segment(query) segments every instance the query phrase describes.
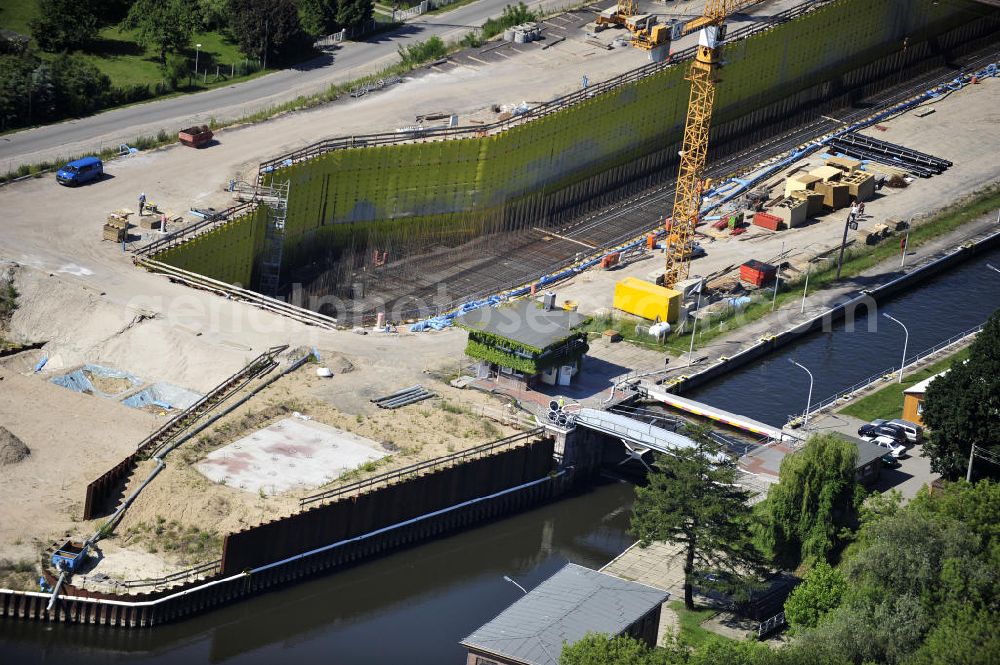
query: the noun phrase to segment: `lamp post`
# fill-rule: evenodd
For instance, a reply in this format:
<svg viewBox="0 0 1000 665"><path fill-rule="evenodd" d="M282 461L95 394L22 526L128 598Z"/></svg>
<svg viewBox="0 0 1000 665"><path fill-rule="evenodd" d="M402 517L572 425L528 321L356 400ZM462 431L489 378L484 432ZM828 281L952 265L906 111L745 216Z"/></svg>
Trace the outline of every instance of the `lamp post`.
<svg viewBox="0 0 1000 665"><path fill-rule="evenodd" d="M202 45L200 43L196 43L196 50L195 71L195 75L197 75L198 69L198 65L199 59L200 49Z"/></svg>
<svg viewBox="0 0 1000 665"><path fill-rule="evenodd" d="M807 429L809 413L811 406L811 397L813 389L814 378L810 370L803 365L790 358L790 362L804 370L808 375L810 380L810 384L807 399L807 403L803 418L803 430Z"/></svg>
<svg viewBox="0 0 1000 665"><path fill-rule="evenodd" d="M908 342L908 329L902 322L888 314L883 312L883 316L899 324L904 330L905 335L904 340L903 354L902 358L901 367L899 372L898 383L902 383L903 371L905 365L905 361Z"/></svg>
<svg viewBox="0 0 1000 665"><path fill-rule="evenodd" d="M849 229L858 229L858 222L854 219L852 215L848 215L845 224L841 247L840 247L837 267L836 278L838 281L840 279L843 259Z"/></svg>
<svg viewBox="0 0 1000 665"><path fill-rule="evenodd" d="M782 241L780 255L779 253L778 263L775 274L775 282L771 311L774 311L777 293L780 283L780 272L784 251L784 241Z"/></svg>
<svg viewBox="0 0 1000 665"><path fill-rule="evenodd" d="M693 318L691 337L689 348L688 361L688 366L691 366L693 355L693 349L695 340L698 312L700 309L700 303L702 291L704 284L703 280L698 287L698 295L696 307Z"/></svg>
<svg viewBox="0 0 1000 665"><path fill-rule="evenodd" d="M819 262L827 260L833 257L818 257L807 262L807 272L800 309L800 314L804 313L804 309L807 293L809 277L811 272L811 265L815 262Z"/></svg>
<svg viewBox="0 0 1000 665"><path fill-rule="evenodd" d="M525 588L509 576L505 575L504 574L503 579L508 582L514 585L518 588L525 594L529 593Z"/></svg>

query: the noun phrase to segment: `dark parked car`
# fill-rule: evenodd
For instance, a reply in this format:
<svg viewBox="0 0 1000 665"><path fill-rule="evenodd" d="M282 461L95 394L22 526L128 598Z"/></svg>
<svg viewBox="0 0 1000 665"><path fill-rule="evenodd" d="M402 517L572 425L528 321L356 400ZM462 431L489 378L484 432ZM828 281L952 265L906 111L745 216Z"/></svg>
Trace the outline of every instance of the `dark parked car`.
<svg viewBox="0 0 1000 665"><path fill-rule="evenodd" d="M884 466L891 468L897 468L901 466L901 464L898 459L894 458L891 453L884 455L880 458Z"/></svg>
<svg viewBox="0 0 1000 665"><path fill-rule="evenodd" d="M95 180L100 179L103 174L103 163L99 158L92 156L75 160L67 164L56 172L56 177L58 183L65 185L78 185Z"/></svg>
<svg viewBox="0 0 1000 665"><path fill-rule="evenodd" d="M905 431L900 427L890 424L885 421L876 420L871 423L860 426L857 434L861 437L867 439L872 439L879 436L883 436L891 438L904 445L909 443Z"/></svg>

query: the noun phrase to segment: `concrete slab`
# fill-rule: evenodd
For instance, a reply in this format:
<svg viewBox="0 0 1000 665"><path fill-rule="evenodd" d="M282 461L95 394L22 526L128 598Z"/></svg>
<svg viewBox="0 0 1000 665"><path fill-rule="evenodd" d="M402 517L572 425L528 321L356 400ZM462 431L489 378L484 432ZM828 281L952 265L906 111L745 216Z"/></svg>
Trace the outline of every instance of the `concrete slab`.
<svg viewBox="0 0 1000 665"><path fill-rule="evenodd" d="M271 495L283 493L297 487L314 487L322 485L365 463L383 458L388 454L375 442L321 423L288 417L211 453L195 467L210 480L251 492Z"/></svg>

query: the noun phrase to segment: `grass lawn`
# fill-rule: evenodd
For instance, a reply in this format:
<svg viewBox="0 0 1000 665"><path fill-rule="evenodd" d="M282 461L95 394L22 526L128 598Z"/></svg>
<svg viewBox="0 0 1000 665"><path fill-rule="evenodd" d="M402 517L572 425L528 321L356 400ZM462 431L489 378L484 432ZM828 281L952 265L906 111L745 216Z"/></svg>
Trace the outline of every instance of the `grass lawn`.
<svg viewBox="0 0 1000 665"><path fill-rule="evenodd" d="M840 412L866 421L870 421L877 418L892 419L901 417L903 405L903 391L916 384L949 368L953 362L963 360L968 357L968 346L954 354L938 361L910 375L904 377L902 383L893 383L843 408Z"/></svg>
<svg viewBox="0 0 1000 665"><path fill-rule="evenodd" d="M136 42L132 31L122 31L115 25L101 30L93 45L86 52L80 51L76 53L108 75L114 87L126 87L136 85L148 85L152 89L163 80L157 50L153 48L144 48ZM260 65L247 62L236 43L216 32L192 34L190 46L183 54L189 61L193 73L197 49L199 77L192 76L191 85L183 90L192 92L230 83L235 80L245 80L264 73L255 71ZM36 0L0 0L0 26L30 36L29 20L38 14ZM54 60L57 54L41 53L42 58ZM200 43L202 48L196 49L195 45ZM220 77L216 79L217 67Z"/></svg>
<svg viewBox="0 0 1000 665"><path fill-rule="evenodd" d="M680 627L677 641L682 645L695 648L707 642L718 640L728 640L729 638L710 631L702 627L702 623L716 614L716 610L710 609L704 609L686 610L683 600L677 600L669 603L669 607L677 614Z"/></svg>

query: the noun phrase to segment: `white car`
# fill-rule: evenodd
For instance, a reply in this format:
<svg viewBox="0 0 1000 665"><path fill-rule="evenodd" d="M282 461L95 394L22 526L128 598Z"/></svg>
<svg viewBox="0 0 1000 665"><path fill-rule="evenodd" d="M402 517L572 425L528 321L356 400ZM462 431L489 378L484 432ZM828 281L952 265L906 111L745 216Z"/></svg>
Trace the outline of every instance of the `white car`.
<svg viewBox="0 0 1000 665"><path fill-rule="evenodd" d="M901 457L906 451L906 446L900 444L893 438L886 436L878 436L873 438L869 437L861 437L864 439L875 445L885 449L890 453L892 457L897 458Z"/></svg>

